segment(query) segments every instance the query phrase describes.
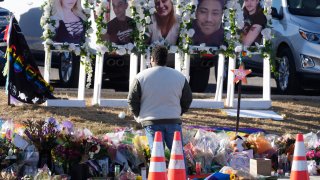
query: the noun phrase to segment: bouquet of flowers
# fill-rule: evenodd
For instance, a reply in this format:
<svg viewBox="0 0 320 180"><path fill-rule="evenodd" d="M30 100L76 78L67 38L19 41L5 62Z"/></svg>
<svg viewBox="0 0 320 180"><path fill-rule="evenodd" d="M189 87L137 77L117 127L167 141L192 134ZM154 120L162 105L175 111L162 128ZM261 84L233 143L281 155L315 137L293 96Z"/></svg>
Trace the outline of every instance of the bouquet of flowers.
<svg viewBox="0 0 320 180"><path fill-rule="evenodd" d="M318 166L319 164L320 166L320 140L318 144L316 147L317 148L313 148L308 151L307 150L306 157L307 155L307 160L315 160Z"/></svg>
<svg viewBox="0 0 320 180"><path fill-rule="evenodd" d="M37 121L27 120L23 122L24 127L25 125L25 130L24 132L28 139L32 142L39 152L39 158L38 167L42 167L43 165L47 164L49 168L53 167L52 161L51 150L55 148L57 145L57 136L59 132L58 128L59 126L58 122L53 118L47 118L49 119Z"/></svg>

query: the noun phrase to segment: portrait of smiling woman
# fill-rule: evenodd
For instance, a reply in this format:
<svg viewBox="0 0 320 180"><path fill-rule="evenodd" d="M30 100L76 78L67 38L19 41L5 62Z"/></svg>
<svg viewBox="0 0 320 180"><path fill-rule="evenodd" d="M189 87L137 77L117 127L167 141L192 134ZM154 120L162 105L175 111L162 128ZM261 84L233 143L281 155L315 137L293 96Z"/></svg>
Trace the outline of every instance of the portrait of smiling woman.
<svg viewBox="0 0 320 180"><path fill-rule="evenodd" d="M155 0L155 6L156 12L152 16L152 24L148 27L150 35L150 43L152 43L156 41L160 41L164 40L169 44L174 46L177 42L179 31L179 17L175 14L173 2L170 0Z"/></svg>
<svg viewBox="0 0 320 180"><path fill-rule="evenodd" d="M52 8L54 18L59 24L58 28L57 26L55 37L54 36L53 41L58 42L63 42L74 43L79 44L84 41L85 34L84 29L83 20L87 19L82 11L81 2L81 0L54 0L53 9Z"/></svg>
<svg viewBox="0 0 320 180"><path fill-rule="evenodd" d="M262 36L261 32L265 27L267 23L267 21L266 17L263 12L263 8L261 8L260 4L260 0L244 0L243 9L244 20L245 24L242 33L241 37L243 45L248 46L254 45L255 42L261 44L262 42Z"/></svg>
<svg viewBox="0 0 320 180"><path fill-rule="evenodd" d="M192 39L194 45L199 45L205 42L206 46L219 46L223 44L224 38L224 31L222 25L222 18L223 14L224 0L199 0L198 5L196 11L196 18L193 23L193 27L195 31L195 33Z"/></svg>

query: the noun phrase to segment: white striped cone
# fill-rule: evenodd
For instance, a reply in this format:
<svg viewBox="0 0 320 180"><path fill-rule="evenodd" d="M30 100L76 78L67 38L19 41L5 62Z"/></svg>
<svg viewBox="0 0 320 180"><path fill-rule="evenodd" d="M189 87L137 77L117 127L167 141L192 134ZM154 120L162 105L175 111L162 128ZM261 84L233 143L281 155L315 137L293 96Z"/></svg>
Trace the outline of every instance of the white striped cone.
<svg viewBox="0 0 320 180"><path fill-rule="evenodd" d="M168 171L168 179L171 180L185 180L186 178L186 174L184 158L183 153L181 138L180 132L175 130L173 143L172 147L171 154Z"/></svg>
<svg viewBox="0 0 320 180"><path fill-rule="evenodd" d="M163 143L162 139L162 135L160 131L157 131L155 134L153 145L152 153L151 156L149 169L148 180L167 180L166 167L165 160Z"/></svg>
<svg viewBox="0 0 320 180"><path fill-rule="evenodd" d="M306 157L306 151L302 134L297 134L296 139L294 151L294 155L293 160L291 171L290 180L309 180Z"/></svg>

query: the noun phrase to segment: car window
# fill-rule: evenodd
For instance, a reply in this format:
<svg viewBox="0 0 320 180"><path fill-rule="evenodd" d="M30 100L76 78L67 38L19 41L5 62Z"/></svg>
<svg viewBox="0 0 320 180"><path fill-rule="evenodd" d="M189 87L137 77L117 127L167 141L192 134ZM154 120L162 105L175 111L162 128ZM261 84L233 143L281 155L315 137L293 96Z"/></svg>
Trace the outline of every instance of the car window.
<svg viewBox="0 0 320 180"><path fill-rule="evenodd" d="M278 14L282 5L282 1L280 0L273 0L272 3L272 7L277 9Z"/></svg>
<svg viewBox="0 0 320 180"><path fill-rule="evenodd" d="M288 0L288 8L290 13L292 14L304 16L320 17L320 0Z"/></svg>

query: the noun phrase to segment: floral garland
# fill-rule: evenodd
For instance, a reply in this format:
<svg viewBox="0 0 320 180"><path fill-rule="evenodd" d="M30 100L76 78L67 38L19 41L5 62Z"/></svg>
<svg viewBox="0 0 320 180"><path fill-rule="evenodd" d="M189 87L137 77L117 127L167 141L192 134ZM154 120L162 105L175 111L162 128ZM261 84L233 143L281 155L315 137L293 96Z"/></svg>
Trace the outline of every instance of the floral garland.
<svg viewBox="0 0 320 180"><path fill-rule="evenodd" d="M192 23L195 18L196 18L195 15L196 6L198 5L198 0L192 0L188 1L183 1L182 3L178 3L177 6L177 14L181 15L181 20L179 32L179 37L178 44L179 50L185 53L192 53L193 49L189 46L192 45L192 38L195 33L195 31L192 27Z"/></svg>
<svg viewBox="0 0 320 180"><path fill-rule="evenodd" d="M85 42L80 46L78 46L73 43L66 43L68 42L60 43L54 43L52 39L53 39L55 35L55 31L59 24L57 20L53 18L52 10L53 0L46 0L41 7L43 14L40 20L40 24L44 31L42 37L44 40L44 44L45 48L48 48L58 50L67 50L75 53L78 57L79 55L88 57L90 58L81 58L81 63L84 63L87 75L87 83L86 87L89 87L91 85L92 73L93 72L91 64L91 59L92 51L90 47L89 48L90 34L94 31L91 27L90 14L93 4L92 0L85 0L82 5L84 6L83 12L87 18L84 22Z"/></svg>
<svg viewBox="0 0 320 180"><path fill-rule="evenodd" d="M110 9L108 7L108 1L106 0L96 0L96 4L98 4L95 9L95 14L96 16L95 21L97 29L96 33L97 39L96 43L97 45L97 53L113 52L115 51L118 55L130 54L134 47L133 43L129 43L124 45L116 45L116 44L109 41L104 41L103 36L107 31L107 25L108 21L104 17L105 13L109 13Z"/></svg>
<svg viewBox="0 0 320 180"><path fill-rule="evenodd" d="M136 28L133 32L133 37L137 53L140 53L145 54L149 48L146 42L148 38L148 31L147 26L151 24L152 23L151 16L156 12L154 0L133 0L129 2L130 4L131 14L133 19L136 24Z"/></svg>
<svg viewBox="0 0 320 180"><path fill-rule="evenodd" d="M220 51L224 53L227 56L231 57L235 57L235 53L233 52L240 52L242 51L242 47L239 32L243 29L244 25L244 19L243 12L241 6L238 1L239 0L232 0L227 2L224 12L224 17L223 19L225 35L225 40L228 44L228 47L223 46L225 45L220 46Z"/></svg>

